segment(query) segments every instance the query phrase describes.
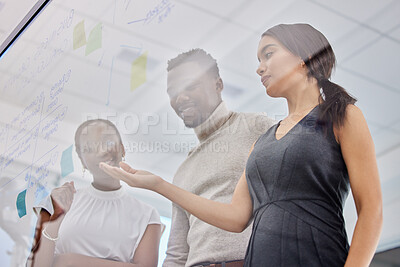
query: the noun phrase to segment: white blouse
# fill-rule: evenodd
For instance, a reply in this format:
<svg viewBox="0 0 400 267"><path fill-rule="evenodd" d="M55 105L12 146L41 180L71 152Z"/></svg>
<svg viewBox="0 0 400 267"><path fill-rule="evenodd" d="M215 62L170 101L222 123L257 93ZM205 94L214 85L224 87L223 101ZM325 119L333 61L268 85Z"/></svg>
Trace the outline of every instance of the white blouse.
<svg viewBox="0 0 400 267"><path fill-rule="evenodd" d="M136 199L127 193L123 187L114 191L102 191L95 189L92 185L83 189L78 189L74 196L74 200L59 229L59 239L56 243L55 254L75 253L89 256L124 262L132 262L135 251L146 229L148 224L161 224L160 217L156 209L149 205ZM51 215L53 211L50 195L35 208L45 208Z"/></svg>

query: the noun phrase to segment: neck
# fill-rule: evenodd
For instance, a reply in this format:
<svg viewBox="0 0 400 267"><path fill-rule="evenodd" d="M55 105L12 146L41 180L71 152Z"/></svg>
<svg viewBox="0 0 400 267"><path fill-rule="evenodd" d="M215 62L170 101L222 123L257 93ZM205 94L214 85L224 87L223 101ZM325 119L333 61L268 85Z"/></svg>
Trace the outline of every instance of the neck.
<svg viewBox="0 0 400 267"><path fill-rule="evenodd" d="M104 191L112 191L120 189L121 187L120 181L113 178L106 176L108 177L93 177L93 181L92 183L93 187L99 190Z"/></svg>
<svg viewBox="0 0 400 267"><path fill-rule="evenodd" d="M199 140L199 141L203 141L208 138L211 134L217 130L228 120L231 115L231 113L227 108L224 102L221 102L214 111L203 123L198 126L194 128L194 130Z"/></svg>
<svg viewBox="0 0 400 267"><path fill-rule="evenodd" d="M320 98L320 93L319 88L316 82L307 82L300 84L297 88L293 88L290 95L286 97L289 111L289 116L296 115L300 115L309 111L319 104Z"/></svg>

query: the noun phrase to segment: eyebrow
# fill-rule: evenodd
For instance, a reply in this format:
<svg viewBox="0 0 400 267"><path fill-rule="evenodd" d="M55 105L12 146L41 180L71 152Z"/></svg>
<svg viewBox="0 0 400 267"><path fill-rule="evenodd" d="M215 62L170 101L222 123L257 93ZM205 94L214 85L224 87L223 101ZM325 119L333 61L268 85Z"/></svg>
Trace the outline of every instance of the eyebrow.
<svg viewBox="0 0 400 267"><path fill-rule="evenodd" d="M194 80L188 79L183 81L179 84L182 85L183 83L183 86L179 86L181 87L178 89L182 89L182 87L187 88L187 87L196 86L202 83L198 80ZM172 90L176 90L176 86L170 86L168 87L167 88L167 93L171 91Z"/></svg>
<svg viewBox="0 0 400 267"><path fill-rule="evenodd" d="M278 46L275 44L268 44L262 48L260 54L264 54L266 50L270 47L274 46ZM259 61L260 61L259 57L257 57Z"/></svg>

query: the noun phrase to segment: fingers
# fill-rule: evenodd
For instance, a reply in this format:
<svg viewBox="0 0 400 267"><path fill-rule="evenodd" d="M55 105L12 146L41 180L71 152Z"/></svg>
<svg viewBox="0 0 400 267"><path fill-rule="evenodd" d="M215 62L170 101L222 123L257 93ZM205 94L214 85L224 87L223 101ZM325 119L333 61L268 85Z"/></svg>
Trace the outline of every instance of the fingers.
<svg viewBox="0 0 400 267"><path fill-rule="evenodd" d="M102 170L113 178L118 180L122 180L121 177L121 171L122 173L126 172L122 170L117 167L114 167L102 162L102 163L99 164L100 169L102 169Z"/></svg>
<svg viewBox="0 0 400 267"><path fill-rule="evenodd" d="M63 187L69 190L73 193L76 193L76 190L74 186L74 182L72 180L71 182L67 182L62 185L61 187Z"/></svg>
<svg viewBox="0 0 400 267"><path fill-rule="evenodd" d="M121 168L127 172L134 174L138 171L134 169L129 166L128 164L124 162L120 162L119 164Z"/></svg>
<svg viewBox="0 0 400 267"><path fill-rule="evenodd" d="M74 186L74 182L66 182L61 186L52 190L51 194L51 198L53 203L54 209L56 214L60 215L67 212L70 209L76 190Z"/></svg>
<svg viewBox="0 0 400 267"><path fill-rule="evenodd" d="M137 174L136 175L137 170L132 169L128 164L124 165L124 168L128 168L132 171L130 172L126 171L126 170L118 168L119 167L114 167L104 163L100 163L100 168L106 173L112 177L119 180L126 182L129 186L134 186L134 181L133 181Z"/></svg>

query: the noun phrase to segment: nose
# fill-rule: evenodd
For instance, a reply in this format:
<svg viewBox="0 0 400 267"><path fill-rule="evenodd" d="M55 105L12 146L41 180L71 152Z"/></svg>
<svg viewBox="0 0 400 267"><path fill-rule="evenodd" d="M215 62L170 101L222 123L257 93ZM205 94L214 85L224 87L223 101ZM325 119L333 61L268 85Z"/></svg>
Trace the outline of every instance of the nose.
<svg viewBox="0 0 400 267"><path fill-rule="evenodd" d="M189 100L189 98L185 92L181 92L177 95L175 103L178 105L185 102Z"/></svg>
<svg viewBox="0 0 400 267"><path fill-rule="evenodd" d="M261 62L260 62L258 67L256 71L256 73L260 76L262 76L265 72L266 68L265 64L264 64Z"/></svg>

